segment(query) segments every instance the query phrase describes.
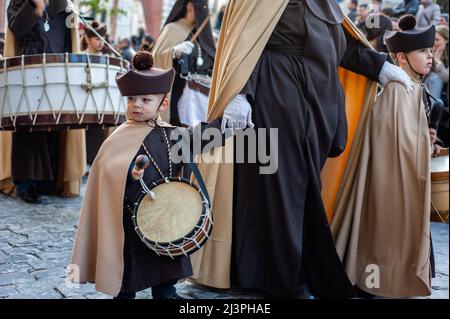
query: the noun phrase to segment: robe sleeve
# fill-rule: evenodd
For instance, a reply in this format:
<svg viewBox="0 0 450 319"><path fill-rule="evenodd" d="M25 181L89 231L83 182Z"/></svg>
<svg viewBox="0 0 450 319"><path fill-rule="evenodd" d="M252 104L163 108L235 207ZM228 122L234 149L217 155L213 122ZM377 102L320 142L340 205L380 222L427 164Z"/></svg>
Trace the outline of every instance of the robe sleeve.
<svg viewBox="0 0 450 319"><path fill-rule="evenodd" d="M346 69L366 77L376 82L379 82L379 75L385 62L386 62L388 57L387 54L381 53L365 46L355 38L343 27L343 28L347 42L347 48L340 66Z"/></svg>
<svg viewBox="0 0 450 319"><path fill-rule="evenodd" d="M8 20L8 25L13 34L20 40L30 32L34 27L40 18L40 17L35 15L35 6L32 0L25 0L18 10L15 10L14 0L9 5L7 12Z"/></svg>
<svg viewBox="0 0 450 319"><path fill-rule="evenodd" d="M225 138L226 140L225 134L221 134L221 140L214 140L214 135L208 136L209 135L204 135L205 131L210 130L208 129L221 131L221 123L222 119L220 118L208 123L203 122L199 124L194 128L187 128L188 133L190 138L191 150L193 150L193 155L197 155L204 152L205 146L213 142L214 142L213 147L221 147L225 145ZM195 130L197 130L200 129L202 138L201 141L201 149L197 151L194 147ZM203 137L208 137L207 139L203 139Z"/></svg>
<svg viewBox="0 0 450 319"><path fill-rule="evenodd" d="M258 80L260 65L260 59L251 74L250 77L240 92L240 94L245 94L247 97L247 99L251 105L254 105L256 90L256 88L258 84Z"/></svg>

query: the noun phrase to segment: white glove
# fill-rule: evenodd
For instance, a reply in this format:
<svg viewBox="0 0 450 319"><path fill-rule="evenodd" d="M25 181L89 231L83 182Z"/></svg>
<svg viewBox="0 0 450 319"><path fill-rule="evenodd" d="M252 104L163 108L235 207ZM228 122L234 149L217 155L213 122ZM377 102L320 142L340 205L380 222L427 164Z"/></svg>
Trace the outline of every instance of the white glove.
<svg viewBox="0 0 450 319"><path fill-rule="evenodd" d="M407 92L412 92L413 88L413 84L409 76L403 69L388 62L385 62L379 76L379 80L383 87L387 85L389 82L394 81L399 82L405 86Z"/></svg>
<svg viewBox="0 0 450 319"><path fill-rule="evenodd" d="M193 50L195 46L191 41L185 41L180 44L176 45L173 49L173 58L180 58L182 54L186 54L188 55L192 54Z"/></svg>
<svg viewBox="0 0 450 319"><path fill-rule="evenodd" d="M66 13L71 13L75 11L75 7L72 1L71 0L67 0Z"/></svg>
<svg viewBox="0 0 450 319"><path fill-rule="evenodd" d="M239 129L245 129L247 126L253 129L254 125L252 119L252 111L251 106L248 101L245 94L240 94L234 98L226 108L222 119L221 128L223 134L226 128Z"/></svg>

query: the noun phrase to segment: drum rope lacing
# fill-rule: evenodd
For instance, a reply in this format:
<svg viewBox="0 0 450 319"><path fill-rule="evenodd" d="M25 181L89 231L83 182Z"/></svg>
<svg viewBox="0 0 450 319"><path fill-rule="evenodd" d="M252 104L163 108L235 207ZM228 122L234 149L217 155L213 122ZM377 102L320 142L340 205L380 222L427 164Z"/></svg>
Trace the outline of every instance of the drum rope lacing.
<svg viewBox="0 0 450 319"><path fill-rule="evenodd" d="M162 129L165 140L167 147L168 158L169 166L169 178L172 177L172 162L170 145L168 137L165 128L160 128ZM166 179L167 178L163 173L150 153L144 143L142 143L142 147L159 174L162 178L162 179Z"/></svg>

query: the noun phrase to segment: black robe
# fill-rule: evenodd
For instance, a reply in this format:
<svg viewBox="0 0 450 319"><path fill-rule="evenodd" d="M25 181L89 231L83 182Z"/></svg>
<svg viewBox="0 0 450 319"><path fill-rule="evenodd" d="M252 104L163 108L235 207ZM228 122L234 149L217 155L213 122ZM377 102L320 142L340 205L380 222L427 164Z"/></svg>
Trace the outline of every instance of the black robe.
<svg viewBox="0 0 450 319"><path fill-rule="evenodd" d="M50 28L49 32L44 32L44 18L34 15L34 7L29 0L12 0L8 8L8 25L16 39L17 55L71 52L71 29L66 27L66 21L67 13L63 11L53 12L50 9L57 7L52 5L52 0L49 7L49 20ZM12 139L12 178L15 183L30 180L39 182L39 188L43 191L55 192L60 168L60 156L61 132L14 132Z"/></svg>
<svg viewBox="0 0 450 319"><path fill-rule="evenodd" d="M123 223L125 235L124 250L124 270L121 293L133 293L162 284L175 281L192 275L192 270L189 258L185 257L176 257L173 261L170 257L159 256L145 245L134 230L131 208L137 202L142 190L140 183L132 179L129 174L125 190L123 218ZM165 176L169 176L169 166L167 145L161 128L158 127L152 130L145 139L144 143L153 158ZM148 185L162 178L152 164L144 173L144 182ZM182 163L172 165L173 172L173 176L179 176L182 171L184 177L190 177L190 171L188 167ZM213 128L220 129L221 120L216 120L209 124L203 123L200 125L202 132L206 129ZM147 155L142 146L130 164L130 171L136 157L140 155ZM188 131L191 141L191 145L193 142L193 132L190 128ZM168 138L170 139L171 128L165 128ZM206 140L201 142L203 146L212 141ZM220 146L224 144L224 138L216 145ZM172 146L176 141L171 140L170 142Z"/></svg>
<svg viewBox="0 0 450 319"><path fill-rule="evenodd" d="M278 128L278 172L272 175L259 175L260 164L234 164L233 234L231 284L244 288L259 289L271 294L288 297L295 297L302 293L306 283L314 295L325 298L353 296L353 290L337 254L322 200L320 174L327 158L339 155L345 148L347 141L347 126L345 112L345 98L339 79L337 69L341 66L376 80L387 57L365 47L350 36L341 24L329 21L309 8L310 4L300 0L291 0L274 31L251 76L241 93L246 94L251 104L255 128Z"/></svg>

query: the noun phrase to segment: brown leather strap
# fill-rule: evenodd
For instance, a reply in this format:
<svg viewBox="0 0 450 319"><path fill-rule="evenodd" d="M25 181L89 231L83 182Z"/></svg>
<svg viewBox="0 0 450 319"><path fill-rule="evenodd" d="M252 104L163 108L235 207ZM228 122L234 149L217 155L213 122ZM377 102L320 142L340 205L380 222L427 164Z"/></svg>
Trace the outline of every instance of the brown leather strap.
<svg viewBox="0 0 450 319"><path fill-rule="evenodd" d="M195 90L207 96L209 96L210 90L209 88L197 83L197 82L192 81L188 81L188 87L193 90Z"/></svg>

